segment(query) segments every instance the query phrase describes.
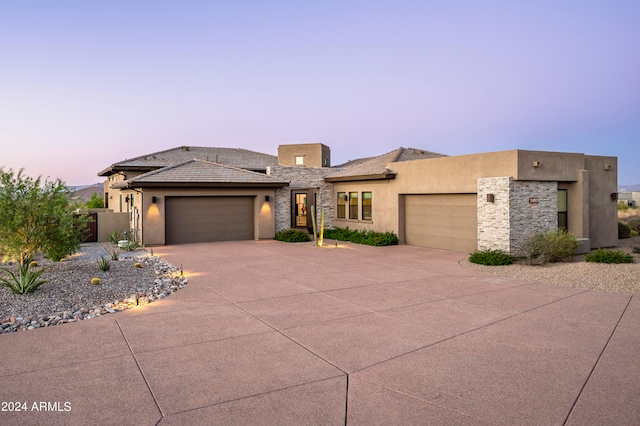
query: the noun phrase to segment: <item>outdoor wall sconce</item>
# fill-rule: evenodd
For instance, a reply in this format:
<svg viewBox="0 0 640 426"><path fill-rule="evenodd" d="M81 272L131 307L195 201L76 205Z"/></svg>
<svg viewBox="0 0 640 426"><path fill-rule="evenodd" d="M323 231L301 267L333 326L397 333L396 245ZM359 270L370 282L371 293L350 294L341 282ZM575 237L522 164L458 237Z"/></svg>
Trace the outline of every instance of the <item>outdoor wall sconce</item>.
<svg viewBox="0 0 640 426"><path fill-rule="evenodd" d="M157 198L156 196L152 196L152 204L156 204L157 202Z"/></svg>
<svg viewBox="0 0 640 426"><path fill-rule="evenodd" d="M265 202L269 202L270 201L270 197L271 196L267 195L265 197Z"/></svg>
<svg viewBox="0 0 640 426"><path fill-rule="evenodd" d="M538 161L533 161L532 166L534 167L538 167L540 166L540 162Z"/></svg>
<svg viewBox="0 0 640 426"><path fill-rule="evenodd" d="M343 199L346 203L348 200L348 195L345 194L343 197Z"/></svg>
<svg viewBox="0 0 640 426"><path fill-rule="evenodd" d="M493 203L495 200L494 194L487 194L487 202Z"/></svg>
<svg viewBox="0 0 640 426"><path fill-rule="evenodd" d="M610 196L611 196L611 200L613 201L617 201L618 199L618 193L611 193Z"/></svg>
<svg viewBox="0 0 640 426"><path fill-rule="evenodd" d="M604 170L607 171L611 170L611 165L609 164L605 164L604 166Z"/></svg>

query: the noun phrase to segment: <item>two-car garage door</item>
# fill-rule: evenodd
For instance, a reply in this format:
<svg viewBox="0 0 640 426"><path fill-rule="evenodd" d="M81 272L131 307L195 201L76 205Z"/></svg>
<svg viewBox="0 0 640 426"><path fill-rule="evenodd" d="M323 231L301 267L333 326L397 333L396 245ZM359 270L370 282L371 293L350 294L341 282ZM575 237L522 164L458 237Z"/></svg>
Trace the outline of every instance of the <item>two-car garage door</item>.
<svg viewBox="0 0 640 426"><path fill-rule="evenodd" d="M405 195L405 240L406 244L426 247L437 248L470 253L477 249L477 194L423 194L421 195Z"/></svg>
<svg viewBox="0 0 640 426"><path fill-rule="evenodd" d="M175 196L177 197L165 197L165 244L172 244L219 241L250 240L254 239L254 197L205 196L197 197Z"/></svg>

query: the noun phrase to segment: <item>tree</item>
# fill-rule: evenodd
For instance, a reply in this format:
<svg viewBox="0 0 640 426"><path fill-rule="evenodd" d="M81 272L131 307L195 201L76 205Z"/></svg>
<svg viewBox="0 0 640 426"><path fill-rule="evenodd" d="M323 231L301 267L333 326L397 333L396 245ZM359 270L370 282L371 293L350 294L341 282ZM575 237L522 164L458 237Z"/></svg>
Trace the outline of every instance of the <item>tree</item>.
<svg viewBox="0 0 640 426"><path fill-rule="evenodd" d="M71 190L60 180L42 182L40 177L34 179L24 175L21 169L17 174L10 170L6 172L0 168L0 250L6 258L17 260L21 271L17 277L5 268L0 268L11 274L9 279L0 279L0 284L10 288L17 293L27 293L38 288L45 281L38 278L42 270L35 272L29 272L30 263L38 252L43 252L45 256L54 261L58 261L65 256L76 251L83 240L82 231L88 219L84 217L75 217L71 210Z"/></svg>
<svg viewBox="0 0 640 426"><path fill-rule="evenodd" d="M90 198L86 203L86 207L87 209L98 208L104 208L104 199L97 193L93 193Z"/></svg>

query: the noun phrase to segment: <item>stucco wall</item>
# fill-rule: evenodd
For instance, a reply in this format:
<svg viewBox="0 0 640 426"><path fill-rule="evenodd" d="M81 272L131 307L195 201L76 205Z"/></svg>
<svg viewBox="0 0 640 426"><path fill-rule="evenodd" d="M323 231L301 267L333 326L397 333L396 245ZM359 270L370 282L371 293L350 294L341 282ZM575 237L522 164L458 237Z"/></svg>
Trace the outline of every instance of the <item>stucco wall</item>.
<svg viewBox="0 0 640 426"><path fill-rule="evenodd" d="M295 159L296 156L302 156L304 161L302 166L314 168L330 167L330 148L320 143L314 143L310 144L296 144L280 145L278 148L278 165L285 166L293 166L302 167L296 164Z"/></svg>
<svg viewBox="0 0 640 426"><path fill-rule="evenodd" d="M333 226L334 209L333 194L333 184L324 181L324 177L334 171L329 168L291 167L289 166L274 166L269 168L268 173L271 176L289 182L289 186L277 189L275 192L275 232L291 228L291 214L292 210L291 201L291 191L313 189L317 194L316 222L319 227L320 222L321 212L324 208L325 214L325 227L329 228Z"/></svg>
<svg viewBox="0 0 640 426"><path fill-rule="evenodd" d="M347 218L343 219L334 218L334 226L342 228L349 227L350 229L363 230L374 230L380 232L384 232L389 231L398 234L398 227L400 219L399 202L399 197L394 186L394 180L378 180L354 182L338 182L334 183L332 198L332 203L336 205L338 192L358 192L358 220L348 219L348 204L346 208L346 214ZM362 192L372 192L372 220L368 221L361 218L362 206Z"/></svg>
<svg viewBox="0 0 640 426"><path fill-rule="evenodd" d="M611 198L611 193L617 193L617 157L586 156L586 167L589 171L589 202L590 210L589 233L591 241L591 248L607 247L611 247L616 245L618 241L617 236L617 201Z"/></svg>

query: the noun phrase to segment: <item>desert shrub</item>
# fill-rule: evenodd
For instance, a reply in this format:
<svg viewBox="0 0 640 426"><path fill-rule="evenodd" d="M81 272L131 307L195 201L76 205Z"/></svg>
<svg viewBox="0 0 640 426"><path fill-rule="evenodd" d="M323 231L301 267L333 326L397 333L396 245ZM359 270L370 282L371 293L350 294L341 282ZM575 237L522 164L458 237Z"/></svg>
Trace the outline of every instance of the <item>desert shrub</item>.
<svg viewBox="0 0 640 426"><path fill-rule="evenodd" d="M108 271L110 268L110 259L104 256L99 259L96 262L98 266L101 271Z"/></svg>
<svg viewBox="0 0 640 426"><path fill-rule="evenodd" d="M288 229L279 232L275 235L274 239L279 241L288 242L306 242L311 240L308 233L304 231L295 229Z"/></svg>
<svg viewBox="0 0 640 426"><path fill-rule="evenodd" d="M626 223L619 221L618 222L618 237L619 239L623 239L630 238L631 234L631 228Z"/></svg>
<svg viewBox="0 0 640 426"><path fill-rule="evenodd" d="M578 247L578 242L574 234L563 229L556 231L552 230L536 233L521 245L520 248L524 258L528 260L530 264L541 264L557 262L569 260L575 253Z"/></svg>
<svg viewBox="0 0 640 426"><path fill-rule="evenodd" d="M640 246L637 246L633 247L633 252L639 254L640 254Z"/></svg>
<svg viewBox="0 0 640 426"><path fill-rule="evenodd" d="M131 252L136 250L137 248L141 247L141 245L134 241L128 240L120 246L121 249L125 251Z"/></svg>
<svg viewBox="0 0 640 426"><path fill-rule="evenodd" d="M398 245L398 240L397 236L392 232L378 232L367 230L351 230L348 228L334 228L325 230L324 237L326 239L333 239L343 241L349 241L354 243L375 246L379 246Z"/></svg>
<svg viewBox="0 0 640 426"><path fill-rule="evenodd" d="M630 207L626 202L624 203L619 203L617 207L618 211L626 211L630 209Z"/></svg>
<svg viewBox="0 0 640 426"><path fill-rule="evenodd" d="M18 273L16 274L7 268L1 267L0 269L7 273L10 277L8 279L0 278L0 285L9 288L14 294L24 294L32 292L39 288L43 284L47 282L39 276L44 272L44 268L34 272L30 272L31 258L27 258L25 262L18 264Z"/></svg>
<svg viewBox="0 0 640 426"><path fill-rule="evenodd" d="M630 227L631 231L636 233L640 233L640 218L631 218L624 222Z"/></svg>
<svg viewBox="0 0 640 426"><path fill-rule="evenodd" d="M514 259L511 255L501 250L495 250L487 249L489 250L476 251L470 255L469 260L470 262L483 265L489 265L493 266L502 265L508 265L513 263Z"/></svg>
<svg viewBox="0 0 640 426"><path fill-rule="evenodd" d="M121 232L118 230L114 230L114 231L108 234L107 235L107 240L112 243L117 245L120 240L122 240L121 236L122 236Z"/></svg>
<svg viewBox="0 0 640 426"><path fill-rule="evenodd" d="M605 249L598 249L585 255L585 262L591 262L612 264L629 263L634 263L634 259L632 255L624 253L621 251L617 251Z"/></svg>

